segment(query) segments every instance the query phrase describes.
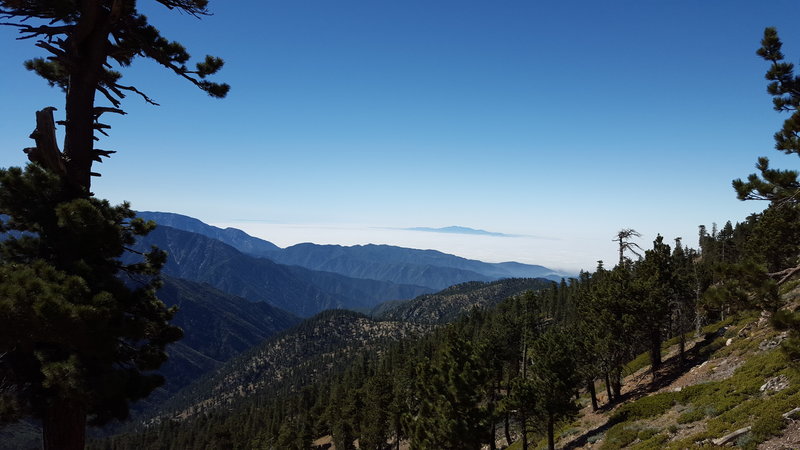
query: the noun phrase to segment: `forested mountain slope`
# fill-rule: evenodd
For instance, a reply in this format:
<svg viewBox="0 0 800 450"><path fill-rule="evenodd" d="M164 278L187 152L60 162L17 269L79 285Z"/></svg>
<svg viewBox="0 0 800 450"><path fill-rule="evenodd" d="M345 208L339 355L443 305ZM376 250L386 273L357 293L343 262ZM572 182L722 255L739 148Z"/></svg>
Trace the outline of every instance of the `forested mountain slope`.
<svg viewBox="0 0 800 450"><path fill-rule="evenodd" d="M284 394L298 391L303 387L337 372L350 363L362 352L382 351L393 342L422 335L430 330L429 326L401 322L377 321L358 313L344 310L330 310L319 314L249 350L181 392L164 407L164 411L172 411L181 415L192 415L207 409L255 395L266 395L277 392Z"/></svg>
<svg viewBox="0 0 800 450"><path fill-rule="evenodd" d="M493 307L509 297L528 291L544 289L552 286L554 282L546 279L516 278L510 278L491 282L469 282L453 286L436 293L423 295L410 300L386 302L373 309L371 314L378 319L433 324L440 324L453 321L463 314L476 309Z"/></svg>
<svg viewBox="0 0 800 450"><path fill-rule="evenodd" d="M158 292L159 299L169 306L178 306L179 310L172 322L183 329L184 335L180 341L168 347L169 360L158 371L164 373L167 383L140 404L137 409L145 409L162 401L200 376L217 368L237 354L259 344L267 338L293 326L300 322L299 317L262 302L254 302L222 292L208 285L166 276L164 285Z"/></svg>

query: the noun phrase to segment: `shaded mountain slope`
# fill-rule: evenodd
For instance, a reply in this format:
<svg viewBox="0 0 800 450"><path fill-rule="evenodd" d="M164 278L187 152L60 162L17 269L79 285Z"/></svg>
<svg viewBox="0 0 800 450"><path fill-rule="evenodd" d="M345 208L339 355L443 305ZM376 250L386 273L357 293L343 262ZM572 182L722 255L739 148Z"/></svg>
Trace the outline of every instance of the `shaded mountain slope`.
<svg viewBox="0 0 800 450"><path fill-rule="evenodd" d="M380 302L394 298L410 298L430 290L417 286L401 286L379 281L354 279L331 273L316 273L307 269L282 265L266 259L245 255L229 245L196 233L188 232L161 225L137 244L141 250L154 245L168 252L168 260L163 270L165 274L202 283L206 283L220 290L255 301L266 302L297 315L308 316L323 310L340 308L355 309L367 309Z"/></svg>
<svg viewBox="0 0 800 450"><path fill-rule="evenodd" d="M279 332L295 325L300 321L299 317L265 303L253 302L222 292L208 285L165 276L165 283L158 293L159 298L167 305L180 307L172 322L184 330L184 338L168 347L169 358L159 371L166 376L167 383L148 399L143 407L163 401L168 395L182 388L203 374L219 367L233 356L258 344Z"/></svg>
<svg viewBox="0 0 800 450"><path fill-rule="evenodd" d="M219 361L227 360L233 355L248 349L268 337L293 326L300 322L301 318L263 302L254 302L222 292L207 284L200 284L186 280L168 277L163 288L159 290L158 297L168 305L176 305L180 308L172 323L181 327L185 333L181 343L199 351L209 357Z"/></svg>

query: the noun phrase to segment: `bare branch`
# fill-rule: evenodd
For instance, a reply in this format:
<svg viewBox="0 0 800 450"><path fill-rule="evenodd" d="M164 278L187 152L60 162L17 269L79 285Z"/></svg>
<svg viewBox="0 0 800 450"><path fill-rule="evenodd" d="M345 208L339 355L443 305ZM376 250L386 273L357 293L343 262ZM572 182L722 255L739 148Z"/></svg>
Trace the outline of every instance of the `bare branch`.
<svg viewBox="0 0 800 450"><path fill-rule="evenodd" d="M95 119L99 118L102 114L107 113L113 113L122 115L126 115L127 113L125 111L118 108L104 107L95 107L94 110Z"/></svg>
<svg viewBox="0 0 800 450"><path fill-rule="evenodd" d="M125 86L114 83L113 88L125 90L133 92L139 95L148 103L156 106L160 106L159 104L150 98L145 94L133 86Z"/></svg>
<svg viewBox="0 0 800 450"><path fill-rule="evenodd" d="M119 107L121 104L120 100L119 100L115 97L104 87L100 85L99 85L95 88L106 97L115 107ZM124 95L121 96L124 97Z"/></svg>
<svg viewBox="0 0 800 450"><path fill-rule="evenodd" d="M110 154L116 153L116 151L110 150L92 149L92 158L94 161L102 163L103 161L101 157L105 157L108 158L112 155Z"/></svg>
<svg viewBox="0 0 800 450"><path fill-rule="evenodd" d="M778 286L779 285L783 284L796 274L800 272L800 266L795 266L797 267L788 268L781 271L767 274L772 278L776 278L781 277L777 282Z"/></svg>

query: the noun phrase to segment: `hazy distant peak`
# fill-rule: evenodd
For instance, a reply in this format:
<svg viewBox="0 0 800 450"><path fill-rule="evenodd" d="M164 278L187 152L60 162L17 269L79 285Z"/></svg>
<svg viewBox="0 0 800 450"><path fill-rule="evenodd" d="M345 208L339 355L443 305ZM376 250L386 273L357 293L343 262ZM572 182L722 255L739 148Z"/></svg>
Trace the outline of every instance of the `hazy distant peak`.
<svg viewBox="0 0 800 450"><path fill-rule="evenodd" d="M458 226L450 226L439 228L423 227L417 227L405 228L406 230L439 233L458 234L479 235L505 237L513 237L514 235L497 232L494 232L466 227Z"/></svg>

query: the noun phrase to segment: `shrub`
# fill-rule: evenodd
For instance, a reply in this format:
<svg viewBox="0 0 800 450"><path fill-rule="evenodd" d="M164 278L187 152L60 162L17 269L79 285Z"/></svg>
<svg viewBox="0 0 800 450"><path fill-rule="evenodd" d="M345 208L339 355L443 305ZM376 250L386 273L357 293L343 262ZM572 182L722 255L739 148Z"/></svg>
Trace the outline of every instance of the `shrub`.
<svg viewBox="0 0 800 450"><path fill-rule="evenodd" d="M672 408L678 398L678 393L670 392L665 392L641 398L635 402L629 403L619 408L610 418L610 423L617 423L630 420L641 419L652 417L662 414Z"/></svg>

